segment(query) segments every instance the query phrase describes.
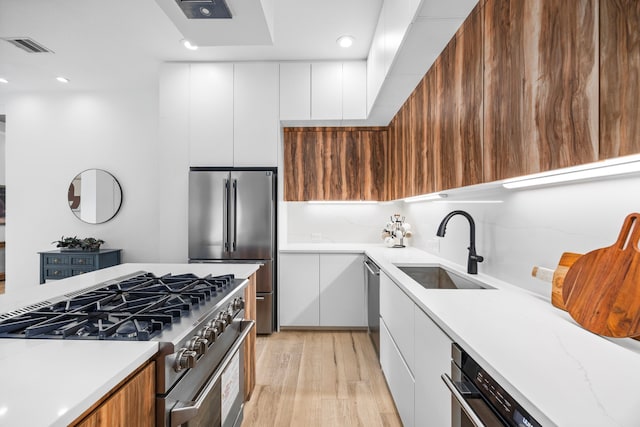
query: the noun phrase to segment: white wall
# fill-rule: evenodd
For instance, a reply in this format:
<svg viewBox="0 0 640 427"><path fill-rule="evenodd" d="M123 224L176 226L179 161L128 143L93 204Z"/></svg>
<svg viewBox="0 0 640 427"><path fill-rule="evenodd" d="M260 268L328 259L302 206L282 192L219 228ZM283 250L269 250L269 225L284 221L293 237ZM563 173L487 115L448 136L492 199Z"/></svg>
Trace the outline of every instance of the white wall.
<svg viewBox="0 0 640 427"><path fill-rule="evenodd" d="M402 213L402 203L354 204L311 204L304 202L285 202L287 225L287 243L296 243L316 242L321 243L382 243L381 233L390 216L396 213Z"/></svg>
<svg viewBox="0 0 640 427"><path fill-rule="evenodd" d="M7 228L7 292L15 287L34 286L38 284L39 260L37 252L55 249L51 242L63 236L94 237L104 239L106 248L123 248L123 262L157 261L163 252L172 250L166 245L161 245L159 236L186 207L172 203L171 197L161 185L172 177L161 177L169 168L162 168L158 134L158 104L157 87L151 86L134 91L101 93L47 93L16 95L6 100L7 127L6 138ZM83 223L70 211L67 200L67 191L69 184L76 174L89 168L99 168L111 172L121 184L123 192L123 205L117 217L103 224L94 225Z"/></svg>
<svg viewBox="0 0 640 427"><path fill-rule="evenodd" d="M472 194L474 200L502 200L499 204L458 203L471 197L453 196L447 201L439 202L403 203L356 206L342 205L311 205L303 203L286 203L288 210L288 242L312 242L311 232L320 232L324 242L352 242L381 243L380 232L389 215L396 212L406 215L408 222L412 224L414 237L408 241L410 245L434 253L466 269L469 226L465 217L456 216L449 222L444 239L435 237L439 223L450 211L461 209L470 213L476 222L476 247L478 253L486 258L479 266L479 271L548 297L551 285L530 277L533 265L555 268L563 251L582 253L614 244L627 213L640 212L640 200L637 196L640 185L640 177L633 177L518 191L498 190ZM434 249L434 242L439 246L439 250Z"/></svg>

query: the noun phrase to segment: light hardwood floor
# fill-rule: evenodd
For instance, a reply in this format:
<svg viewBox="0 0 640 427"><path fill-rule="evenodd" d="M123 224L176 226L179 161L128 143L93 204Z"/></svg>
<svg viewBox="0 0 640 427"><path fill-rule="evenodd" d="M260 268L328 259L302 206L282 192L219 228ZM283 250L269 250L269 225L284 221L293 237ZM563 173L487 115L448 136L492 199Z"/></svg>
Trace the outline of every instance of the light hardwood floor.
<svg viewBox="0 0 640 427"><path fill-rule="evenodd" d="M402 426L382 373L372 345L366 332L285 331L266 337L258 337L256 349L257 355L257 384L250 401L245 405L243 427L286 427L387 426Z"/></svg>

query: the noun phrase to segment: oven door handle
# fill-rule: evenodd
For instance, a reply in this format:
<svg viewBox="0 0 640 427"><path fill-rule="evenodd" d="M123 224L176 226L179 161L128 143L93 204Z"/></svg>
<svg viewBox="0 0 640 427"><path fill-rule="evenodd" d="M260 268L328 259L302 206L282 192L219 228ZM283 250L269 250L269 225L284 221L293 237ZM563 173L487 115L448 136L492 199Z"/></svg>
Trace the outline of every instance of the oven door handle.
<svg viewBox="0 0 640 427"><path fill-rule="evenodd" d="M457 387L451 379L448 374L442 374L441 378L447 386L458 403L475 427L486 427L482 420L477 416L471 407L466 401L464 397L460 392Z"/></svg>
<svg viewBox="0 0 640 427"><path fill-rule="evenodd" d="M197 400L189 402L180 402L175 406L182 405L171 410L170 421L171 419L171 427L176 427L187 422L197 416L202 406L229 363L241 346L243 345L246 338L255 325L255 321L244 321L244 328L239 337L231 348L227 353L207 384L205 386Z"/></svg>

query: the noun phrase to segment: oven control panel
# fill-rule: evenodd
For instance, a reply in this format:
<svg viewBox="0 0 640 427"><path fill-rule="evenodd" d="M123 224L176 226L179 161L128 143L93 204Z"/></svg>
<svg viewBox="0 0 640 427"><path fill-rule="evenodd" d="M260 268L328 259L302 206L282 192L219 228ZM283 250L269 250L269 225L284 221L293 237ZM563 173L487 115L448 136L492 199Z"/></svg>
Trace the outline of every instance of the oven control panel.
<svg viewBox="0 0 640 427"><path fill-rule="evenodd" d="M214 346L224 332L232 323L238 314L245 306L243 297L238 296L218 310L191 339L186 342L175 354L174 371L177 372L195 367L199 358L203 356L211 346Z"/></svg>

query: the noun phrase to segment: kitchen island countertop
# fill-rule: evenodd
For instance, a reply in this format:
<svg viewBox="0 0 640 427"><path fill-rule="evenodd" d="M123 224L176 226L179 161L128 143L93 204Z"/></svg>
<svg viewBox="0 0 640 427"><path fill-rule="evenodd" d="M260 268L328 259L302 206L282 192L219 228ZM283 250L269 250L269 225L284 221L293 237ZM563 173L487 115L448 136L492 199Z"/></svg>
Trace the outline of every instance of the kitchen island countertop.
<svg viewBox="0 0 640 427"><path fill-rule="evenodd" d="M123 341L32 339L0 339L0 425L9 427L30 426L65 426L72 422L112 389L157 353L159 344L153 341L133 342ZM10 289L7 294L0 295L0 314L86 288L102 282L140 271L147 271L159 275L170 273L176 274L189 272L199 275L217 275L233 273L240 278L247 278L258 269L261 264L123 264L116 266L53 282L24 289Z"/></svg>

